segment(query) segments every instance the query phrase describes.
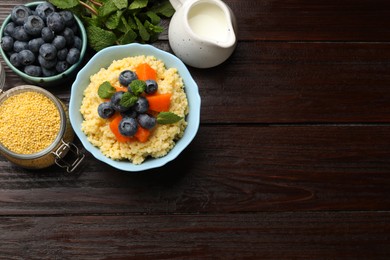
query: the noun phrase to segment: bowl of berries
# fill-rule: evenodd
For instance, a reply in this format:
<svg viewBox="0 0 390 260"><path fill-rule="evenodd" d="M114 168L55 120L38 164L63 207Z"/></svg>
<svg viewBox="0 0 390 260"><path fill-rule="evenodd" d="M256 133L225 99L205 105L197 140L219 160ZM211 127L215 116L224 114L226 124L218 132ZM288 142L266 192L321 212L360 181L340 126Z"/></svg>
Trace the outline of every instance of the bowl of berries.
<svg viewBox="0 0 390 260"><path fill-rule="evenodd" d="M87 45L87 38L85 29L80 19L70 11L60 10L48 2L33 2L22 5L17 5L13 7L10 14L3 22L0 30L1 44L0 52L7 66L25 81L31 84L47 87L55 85L75 75L81 63L86 51Z"/></svg>

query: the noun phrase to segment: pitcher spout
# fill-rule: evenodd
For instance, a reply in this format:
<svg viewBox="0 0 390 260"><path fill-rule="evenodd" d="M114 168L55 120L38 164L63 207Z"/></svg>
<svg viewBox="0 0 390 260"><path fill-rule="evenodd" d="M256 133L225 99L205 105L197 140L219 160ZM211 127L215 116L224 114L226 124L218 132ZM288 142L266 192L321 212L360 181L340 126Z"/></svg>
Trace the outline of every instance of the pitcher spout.
<svg viewBox="0 0 390 260"><path fill-rule="evenodd" d="M223 40L217 40L215 44L222 48L230 48L235 46L237 41L235 31L233 27L234 26L231 26L227 28L226 38Z"/></svg>
<svg viewBox="0 0 390 260"><path fill-rule="evenodd" d="M189 8L187 16L189 28L198 39L224 48L228 48L234 45L236 41L235 31L234 27L235 19L233 14L228 6L220 0L202 0L204 1L194 2Z"/></svg>

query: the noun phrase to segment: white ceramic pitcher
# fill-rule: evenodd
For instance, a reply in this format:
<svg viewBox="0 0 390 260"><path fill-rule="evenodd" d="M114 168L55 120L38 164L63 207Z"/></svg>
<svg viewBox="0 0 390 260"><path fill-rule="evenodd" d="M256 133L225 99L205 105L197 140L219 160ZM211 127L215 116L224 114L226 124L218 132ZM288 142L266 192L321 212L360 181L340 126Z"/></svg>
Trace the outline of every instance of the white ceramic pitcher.
<svg viewBox="0 0 390 260"><path fill-rule="evenodd" d="M236 46L236 21L233 13L229 7L221 0L169 0L176 11L171 19L169 27L169 42L172 49L176 56L180 58L185 64L198 68L208 68L216 66L225 61L232 53Z"/></svg>

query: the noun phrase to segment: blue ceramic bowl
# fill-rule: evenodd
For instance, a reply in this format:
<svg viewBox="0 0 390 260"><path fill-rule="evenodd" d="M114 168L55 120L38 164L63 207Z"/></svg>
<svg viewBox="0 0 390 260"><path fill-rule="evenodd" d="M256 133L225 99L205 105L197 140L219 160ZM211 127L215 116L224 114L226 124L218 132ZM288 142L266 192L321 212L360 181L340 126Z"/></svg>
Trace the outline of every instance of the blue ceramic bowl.
<svg viewBox="0 0 390 260"><path fill-rule="evenodd" d="M80 33L80 37L82 41L82 48L80 52L80 58L78 62L74 64L64 72L50 77L36 77L28 75L11 64L5 52L0 47L0 52L2 56L4 61L10 69L23 79L24 81L33 85L36 85L44 87L56 86L60 83L62 83L70 77L75 76L77 72L77 70L81 64L87 48L87 37L85 28L83 24L79 18L75 14L74 16L79 28ZM0 32L1 38L4 34L5 27L11 20L11 15L9 15L4 21L1 27ZM34 2L30 3L23 4L31 9L34 10L37 5L42 2Z"/></svg>
<svg viewBox="0 0 390 260"><path fill-rule="evenodd" d="M188 146L195 136L198 130L200 121L200 112L201 100L199 94L197 85L191 76L185 65L175 56L169 53L156 48L150 45L145 45L134 43L131 44L108 47L100 51L92 57L86 65L78 74L72 86L69 107L69 113L71 124L76 134L86 149L97 159L123 171L135 172L160 167L173 160ZM173 67L177 69L184 82L185 90L189 105L189 113L186 118L188 123L183 136L169 153L163 157L159 158L149 158L139 165L135 165L128 161L119 161L113 160L103 155L99 149L91 144L84 133L81 129L83 118L80 112L84 91L90 82L90 76L96 73L102 68L106 68L115 60L119 60L131 56L137 56L140 55L151 55L163 61L167 68Z"/></svg>

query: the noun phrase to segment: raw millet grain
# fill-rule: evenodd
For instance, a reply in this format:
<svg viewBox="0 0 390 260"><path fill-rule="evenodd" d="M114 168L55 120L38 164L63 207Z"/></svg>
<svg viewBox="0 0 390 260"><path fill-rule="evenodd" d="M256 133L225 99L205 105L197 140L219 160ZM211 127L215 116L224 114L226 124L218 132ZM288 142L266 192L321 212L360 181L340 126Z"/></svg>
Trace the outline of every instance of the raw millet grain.
<svg viewBox="0 0 390 260"><path fill-rule="evenodd" d="M40 93L31 91L27 91L12 96L5 100L0 106L0 142L8 149L13 152L20 154L31 154L36 153L46 148L54 141L60 130L60 114L58 109L54 103L47 97Z"/></svg>

